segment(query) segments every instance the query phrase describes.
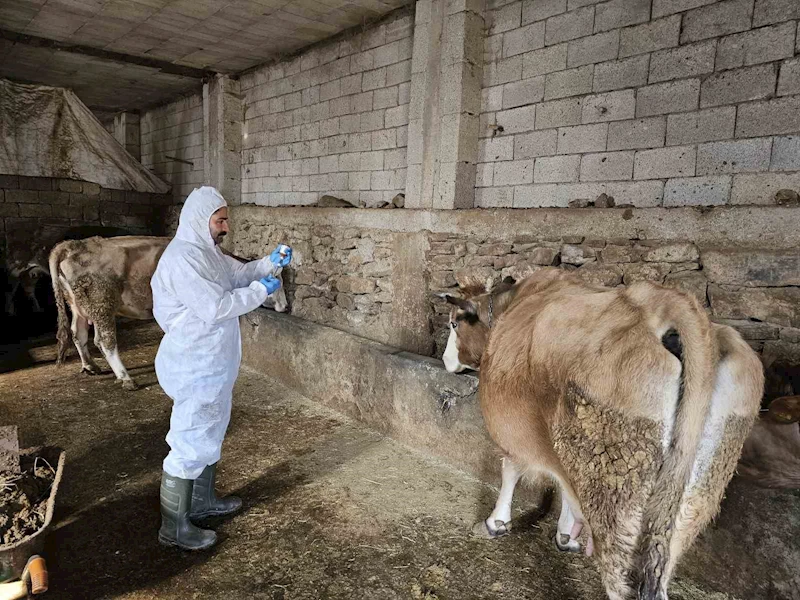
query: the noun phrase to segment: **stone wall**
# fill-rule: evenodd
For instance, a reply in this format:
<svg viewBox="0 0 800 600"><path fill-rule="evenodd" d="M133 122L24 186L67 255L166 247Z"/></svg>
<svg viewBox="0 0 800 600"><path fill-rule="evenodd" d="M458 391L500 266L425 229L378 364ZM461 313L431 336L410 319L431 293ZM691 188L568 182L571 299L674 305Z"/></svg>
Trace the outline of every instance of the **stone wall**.
<svg viewBox="0 0 800 600"><path fill-rule="evenodd" d="M604 192L620 203L642 206L773 204L778 189L800 190L800 43L797 37L799 2L766 0L613 0L605 2L570 0L489 0L485 46L476 206L528 207L567 206L573 200L593 200Z"/></svg>
<svg viewBox="0 0 800 600"><path fill-rule="evenodd" d="M391 275L393 268L391 234L377 230L310 225L286 226L266 224L258 227L242 226L236 228L234 252L239 255L254 258L267 254L279 243L290 244L294 250L292 268L285 271L283 278L293 315L386 343L391 341L391 329L393 290Z"/></svg>
<svg viewBox="0 0 800 600"><path fill-rule="evenodd" d="M556 266L574 272L588 282L608 287L624 286L644 279L689 292L706 307L713 319L735 327L753 348L768 355L800 360L800 249L794 248L779 250L738 249L734 247L699 246L689 241L571 236L555 238L524 235L511 238L491 238L445 234L431 234L431 291L455 293L457 285L469 276L497 280L508 275L520 279L547 266ZM449 305L434 299L436 316L433 324L439 357L447 341Z"/></svg>
<svg viewBox="0 0 800 600"><path fill-rule="evenodd" d="M368 206L376 206L405 190L408 110L410 91L413 19L408 10L402 10L361 33L352 33L339 40L331 41L305 52L296 58L247 73L240 80L244 103L242 170L242 201L269 206L314 204L322 194L329 194Z"/></svg>
<svg viewBox="0 0 800 600"><path fill-rule="evenodd" d="M295 246L295 262L285 277L293 314L399 348L410 349L404 331L417 330L413 351L440 357L447 335L448 306L435 295L442 292L457 293L457 284L469 276L498 280L508 274L518 279L549 265L575 271L589 282L613 287L647 279L694 294L717 320L727 322L737 328L756 350L800 363L800 253L795 244L800 209L773 207L690 209L543 209L535 211L496 210L447 211L328 209L267 209L243 206L232 209L234 252L254 258L265 254L280 241ZM402 250L413 245L417 250L407 255ZM397 320L404 309L412 313ZM422 237L412 243L408 236Z"/></svg>
<svg viewBox="0 0 800 600"><path fill-rule="evenodd" d="M141 160L142 164L163 180L172 184L172 193L177 200L182 201L196 187L203 185L204 179L204 119L202 94L196 94L146 112L142 115L139 123Z"/></svg>

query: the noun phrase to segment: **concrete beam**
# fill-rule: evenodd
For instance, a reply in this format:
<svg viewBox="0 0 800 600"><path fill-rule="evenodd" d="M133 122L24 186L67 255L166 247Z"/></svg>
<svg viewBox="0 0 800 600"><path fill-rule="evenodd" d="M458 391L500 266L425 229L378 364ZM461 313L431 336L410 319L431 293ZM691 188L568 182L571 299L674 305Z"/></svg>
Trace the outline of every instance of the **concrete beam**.
<svg viewBox="0 0 800 600"><path fill-rule="evenodd" d="M483 66L484 0L469 2L454 2L446 0L419 0L417 4L409 114L408 168L406 194L406 207L443 209L470 208L474 206L479 120Z"/></svg>
<svg viewBox="0 0 800 600"><path fill-rule="evenodd" d="M114 137L137 161L141 161L140 115L133 113L125 112L115 115L114 122Z"/></svg>
<svg viewBox="0 0 800 600"><path fill-rule="evenodd" d="M204 122L204 177L206 184L217 188L226 199L229 205L238 205L241 201L241 161L243 110L239 82L226 75L216 74L203 88Z"/></svg>
<svg viewBox="0 0 800 600"><path fill-rule="evenodd" d="M517 210L507 209L450 211L362 209L337 209L293 207L277 208L243 205L233 211L233 225L246 223L254 227L279 223L283 226L314 225L414 233L426 230L435 233L448 233L496 239L511 238L523 235L532 235L539 239L549 238L560 239L564 236L691 241L700 246L736 246L742 248L791 248L797 245L797 232L800 228L800 208L755 206L702 208L558 209Z"/></svg>

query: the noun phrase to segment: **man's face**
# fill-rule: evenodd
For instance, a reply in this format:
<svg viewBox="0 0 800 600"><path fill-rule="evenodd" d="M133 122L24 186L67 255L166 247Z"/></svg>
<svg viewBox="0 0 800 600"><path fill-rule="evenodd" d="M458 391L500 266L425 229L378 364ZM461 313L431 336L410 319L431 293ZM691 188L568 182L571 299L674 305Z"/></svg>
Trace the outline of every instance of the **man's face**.
<svg viewBox="0 0 800 600"><path fill-rule="evenodd" d="M217 246L221 243L224 236L229 232L227 207L223 207L216 211L212 216L209 223L210 231L212 238Z"/></svg>

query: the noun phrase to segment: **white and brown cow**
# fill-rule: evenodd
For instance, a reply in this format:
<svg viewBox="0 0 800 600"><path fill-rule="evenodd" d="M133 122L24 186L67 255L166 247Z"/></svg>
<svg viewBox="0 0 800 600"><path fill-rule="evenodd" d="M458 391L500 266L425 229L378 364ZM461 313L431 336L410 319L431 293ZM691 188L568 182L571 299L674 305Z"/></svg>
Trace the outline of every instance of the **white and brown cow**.
<svg viewBox="0 0 800 600"><path fill-rule="evenodd" d="M88 348L89 326L94 325L94 344L103 354L114 373L125 389L133 390L137 387L120 359L117 344L115 317L119 316L148 321L153 318L152 310L153 302L150 282L159 260L171 238L164 237L127 236L110 238L93 237L87 239L61 242L54 247L48 259L58 313L58 364L62 363L66 357L71 336L82 362L82 372L97 374L100 370L92 358ZM283 313L288 307L283 285L263 305ZM72 313L71 328L65 311L68 302Z"/></svg>
<svg viewBox="0 0 800 600"><path fill-rule="evenodd" d="M492 538L509 531L513 490L521 477L542 473L550 476L560 488L563 505L555 543L563 550L578 551L581 529L588 527L587 554L595 553L608 596L612 599L666 600L669 581L679 558L716 513L758 409L763 389L763 370L756 354L731 327L712 324L701 306L690 295L643 281L618 290L590 286L563 270L548 267L517 283L509 277L489 292L481 283L464 286L461 298L445 297L452 305L450 338L443 359L449 372L480 368L479 399L488 431L503 453L501 490L493 513L476 528ZM680 352L670 352L666 339L679 340Z"/></svg>

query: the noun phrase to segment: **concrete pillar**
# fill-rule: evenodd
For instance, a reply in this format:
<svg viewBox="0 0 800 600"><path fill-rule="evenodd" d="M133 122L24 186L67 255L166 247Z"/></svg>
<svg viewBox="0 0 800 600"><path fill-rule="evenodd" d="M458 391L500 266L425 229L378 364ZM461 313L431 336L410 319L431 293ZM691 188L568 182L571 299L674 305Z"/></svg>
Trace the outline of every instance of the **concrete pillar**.
<svg viewBox="0 0 800 600"><path fill-rule="evenodd" d="M392 283L394 290L394 300L392 304L392 338L389 343L406 351L428 356L432 353L434 346L431 324L433 315L429 292L428 256L429 252L428 231L422 231L413 233L395 233L393 237L393 258Z"/></svg>
<svg viewBox="0 0 800 600"><path fill-rule="evenodd" d="M406 208L452 209L473 207L478 149L479 121L483 70L484 16L485 0L419 0L417 4L409 114L408 169L406 195Z"/></svg>
<svg viewBox="0 0 800 600"><path fill-rule="evenodd" d="M204 182L218 189L230 205L238 205L241 200L241 162L243 113L239 82L226 75L217 74L210 82L204 84L203 92L204 112Z"/></svg>
<svg viewBox="0 0 800 600"><path fill-rule="evenodd" d="M137 161L141 161L140 121L140 116L134 113L124 112L116 115L114 119L113 134L115 138Z"/></svg>

